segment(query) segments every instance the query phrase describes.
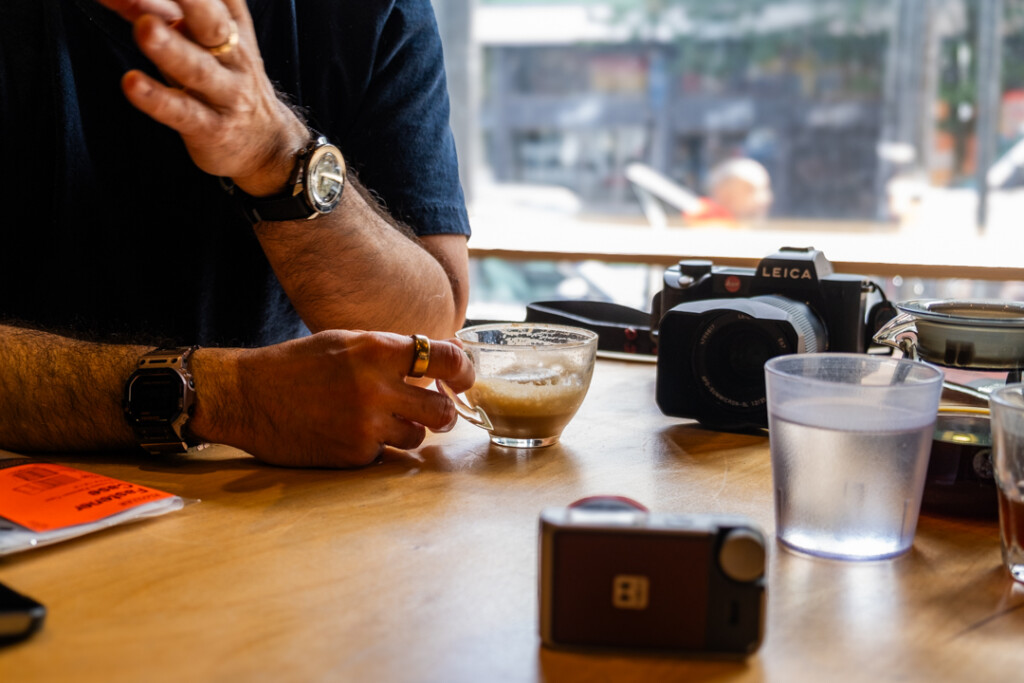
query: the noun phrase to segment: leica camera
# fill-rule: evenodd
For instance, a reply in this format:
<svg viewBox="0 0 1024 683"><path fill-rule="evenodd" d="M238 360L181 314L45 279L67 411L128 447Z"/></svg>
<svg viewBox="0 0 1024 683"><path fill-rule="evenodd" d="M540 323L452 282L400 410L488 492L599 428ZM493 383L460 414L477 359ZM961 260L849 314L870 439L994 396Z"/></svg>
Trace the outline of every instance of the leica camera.
<svg viewBox="0 0 1024 683"><path fill-rule="evenodd" d="M635 651L717 657L742 658L756 651L762 641L765 615L765 534L744 517L653 513L631 499L594 496L564 508L547 508L540 515L540 634L543 645L554 648Z"/></svg>
<svg viewBox="0 0 1024 683"><path fill-rule="evenodd" d="M665 415L692 418L712 429L739 430L768 427L763 363L777 355L826 351L865 352L871 344L871 336L896 313L878 285L859 275L837 274L822 252L811 248L784 248L760 261L756 268L715 266L708 260L685 260L665 270L663 290L653 299L651 328L657 330L658 348L656 402Z"/></svg>

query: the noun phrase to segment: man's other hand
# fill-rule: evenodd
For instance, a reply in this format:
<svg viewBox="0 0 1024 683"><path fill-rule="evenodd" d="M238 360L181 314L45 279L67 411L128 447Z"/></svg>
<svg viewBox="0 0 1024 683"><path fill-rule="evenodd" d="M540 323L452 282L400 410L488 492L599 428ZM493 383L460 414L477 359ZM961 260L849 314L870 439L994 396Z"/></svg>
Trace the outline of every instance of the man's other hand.
<svg viewBox="0 0 1024 683"><path fill-rule="evenodd" d="M136 44L164 76L163 83L138 70L127 71L122 80L123 91L132 104L155 120L176 130L182 137L192 159L200 169L212 175L232 178L237 186L256 197L284 191L296 156L310 138L306 126L279 98L264 69L251 18L244 0L97 0L133 24Z"/></svg>
<svg viewBox="0 0 1024 683"><path fill-rule="evenodd" d="M349 467L369 464L389 446L401 449L415 448L424 440L426 428L441 432L452 424L456 416L453 402L438 392L406 381L414 358L414 341L409 337L390 333L331 330L273 346L255 349L200 349L193 355L192 366L197 388L197 408L189 427L199 439L234 445L271 464L306 467ZM459 346L451 341L431 341L430 361L424 376L445 381L457 393L472 387L475 375L472 364Z"/></svg>

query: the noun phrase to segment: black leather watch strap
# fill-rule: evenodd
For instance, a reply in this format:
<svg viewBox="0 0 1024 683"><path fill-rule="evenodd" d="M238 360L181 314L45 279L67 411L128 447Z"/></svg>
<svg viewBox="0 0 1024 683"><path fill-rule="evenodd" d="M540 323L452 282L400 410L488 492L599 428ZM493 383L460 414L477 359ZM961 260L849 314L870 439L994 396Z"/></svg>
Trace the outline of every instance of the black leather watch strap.
<svg viewBox="0 0 1024 683"><path fill-rule="evenodd" d="M264 221L277 221L294 220L307 217L314 212L313 208L302 194L284 196L278 195L273 197L259 198L249 195L235 186L230 192L236 199L247 220L254 225Z"/></svg>

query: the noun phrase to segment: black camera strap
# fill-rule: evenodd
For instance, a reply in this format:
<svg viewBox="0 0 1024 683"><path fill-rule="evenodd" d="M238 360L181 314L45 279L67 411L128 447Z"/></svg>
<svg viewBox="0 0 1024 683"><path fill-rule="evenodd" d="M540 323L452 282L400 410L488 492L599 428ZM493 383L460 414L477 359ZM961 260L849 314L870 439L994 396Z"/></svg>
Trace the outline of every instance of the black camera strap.
<svg viewBox="0 0 1024 683"><path fill-rule="evenodd" d="M569 325L584 328L598 333L598 351L645 355L656 355L656 345L651 335L650 313L615 303L583 300L565 300L529 303L526 310L526 321Z"/></svg>

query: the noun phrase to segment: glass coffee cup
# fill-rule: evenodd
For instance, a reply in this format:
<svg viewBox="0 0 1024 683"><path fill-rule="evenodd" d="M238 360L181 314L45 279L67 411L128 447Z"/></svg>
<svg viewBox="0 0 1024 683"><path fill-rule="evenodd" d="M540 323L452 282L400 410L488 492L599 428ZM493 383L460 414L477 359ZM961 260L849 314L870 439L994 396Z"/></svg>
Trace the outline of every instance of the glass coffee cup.
<svg viewBox="0 0 1024 683"><path fill-rule="evenodd" d="M460 416L469 422L489 432L491 441L497 445L515 448L532 448L548 446L557 443L563 430L577 412L589 388L596 360L598 334L585 329L561 325L526 323L498 323L468 327L456 333L476 371L476 382L465 394L465 402L441 381L438 388L452 399Z"/></svg>

